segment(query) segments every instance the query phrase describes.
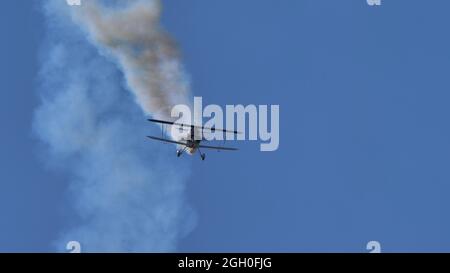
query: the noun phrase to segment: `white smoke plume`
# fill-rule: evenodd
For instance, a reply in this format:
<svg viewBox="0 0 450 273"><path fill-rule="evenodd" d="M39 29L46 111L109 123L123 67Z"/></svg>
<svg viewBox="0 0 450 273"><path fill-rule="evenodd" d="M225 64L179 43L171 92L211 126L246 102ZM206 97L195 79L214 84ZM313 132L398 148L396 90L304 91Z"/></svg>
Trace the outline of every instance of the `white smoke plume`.
<svg viewBox="0 0 450 273"><path fill-rule="evenodd" d="M54 245L57 250L64 251L67 241L79 241L83 252L130 252L142 251L149 252L176 251L177 241L194 227L195 216L185 200L186 177L189 173L189 166L166 155L168 147L145 140L145 136L153 129L141 112L167 118L169 108L175 103L186 102L189 97L189 87L173 43L159 24L160 2L152 0L127 0L118 5L116 1L83 1L83 7L77 10L60 0L47 0L44 10L48 31L42 51L39 94L42 102L35 114L33 127L34 131L44 144L44 158L48 165L61 169L68 174L67 186L74 213L70 213L65 217L67 229L62 232Z"/></svg>

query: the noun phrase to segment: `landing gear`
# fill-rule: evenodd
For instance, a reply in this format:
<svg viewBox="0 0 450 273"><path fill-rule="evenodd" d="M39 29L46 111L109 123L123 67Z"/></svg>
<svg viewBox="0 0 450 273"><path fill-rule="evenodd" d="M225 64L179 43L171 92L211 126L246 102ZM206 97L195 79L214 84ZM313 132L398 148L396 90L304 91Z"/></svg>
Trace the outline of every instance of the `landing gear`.
<svg viewBox="0 0 450 273"><path fill-rule="evenodd" d="M182 149L179 149L176 151L177 155L177 157L180 157L186 149L186 147Z"/></svg>
<svg viewBox="0 0 450 273"><path fill-rule="evenodd" d="M205 160L206 154L202 153L200 150L199 148L198 151L203 162Z"/></svg>

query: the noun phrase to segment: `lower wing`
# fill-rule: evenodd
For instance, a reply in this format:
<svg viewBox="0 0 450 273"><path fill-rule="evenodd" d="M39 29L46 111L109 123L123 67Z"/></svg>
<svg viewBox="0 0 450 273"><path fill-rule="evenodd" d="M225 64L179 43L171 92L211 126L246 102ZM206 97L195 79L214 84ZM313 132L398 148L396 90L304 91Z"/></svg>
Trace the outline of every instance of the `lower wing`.
<svg viewBox="0 0 450 273"><path fill-rule="evenodd" d="M235 148L226 147L210 146L204 145L200 145L197 147L202 148L211 149L222 150L235 151L239 149Z"/></svg>
<svg viewBox="0 0 450 273"><path fill-rule="evenodd" d="M157 137L151 136L146 136L151 139L160 141L164 142L177 144L187 146L187 143L176 141L171 140Z"/></svg>

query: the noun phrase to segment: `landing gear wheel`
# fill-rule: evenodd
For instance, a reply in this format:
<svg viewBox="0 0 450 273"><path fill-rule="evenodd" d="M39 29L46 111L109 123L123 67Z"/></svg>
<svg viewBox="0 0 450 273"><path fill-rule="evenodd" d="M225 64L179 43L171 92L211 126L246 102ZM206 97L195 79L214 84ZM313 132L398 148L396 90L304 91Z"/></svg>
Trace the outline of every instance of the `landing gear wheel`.
<svg viewBox="0 0 450 273"><path fill-rule="evenodd" d="M201 156L202 161L204 161L206 156L207 155L203 154Z"/></svg>

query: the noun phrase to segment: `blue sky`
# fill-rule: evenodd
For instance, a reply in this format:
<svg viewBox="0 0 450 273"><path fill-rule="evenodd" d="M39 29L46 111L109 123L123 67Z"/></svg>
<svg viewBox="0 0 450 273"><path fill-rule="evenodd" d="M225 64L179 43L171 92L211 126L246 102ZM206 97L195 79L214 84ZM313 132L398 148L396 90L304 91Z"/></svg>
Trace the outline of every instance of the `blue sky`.
<svg viewBox="0 0 450 273"><path fill-rule="evenodd" d="M192 168L187 183L187 201L197 213L197 224L194 230L179 242L178 251L238 251L300 252L313 251L364 252L367 241L379 240L383 251L450 251L450 220L447 210L450 204L446 194L450 191L448 166L450 162L449 129L447 125L449 92L450 40L447 33L449 3L445 1L383 1L382 7L370 7L364 1L288 0L209 1L203 0L180 1L167 0L164 7L163 25L180 45L186 70L191 75L193 95L203 96L204 103L225 104L280 104L280 148L277 152L261 153L257 142L239 142L239 153L209 152L204 163L197 157L168 160L168 165L187 160ZM53 242L72 220L71 204L66 195L68 174L44 164L42 145L32 133L33 114L39 103L37 89L38 54L42 49L45 30L39 6L23 0L3 2L0 28L4 38L1 46L0 117L2 126L0 164L0 251L54 251ZM157 151L175 156L173 146L164 146Z"/></svg>

